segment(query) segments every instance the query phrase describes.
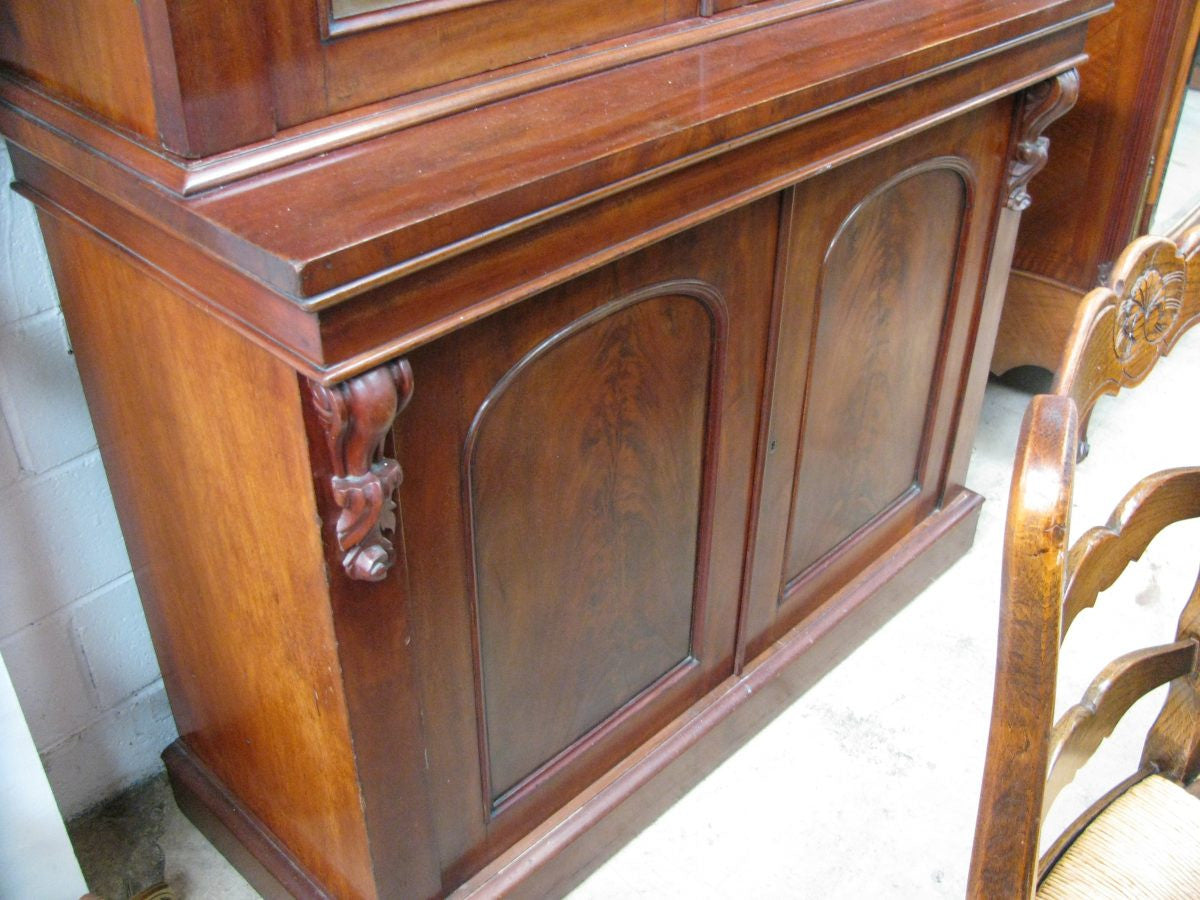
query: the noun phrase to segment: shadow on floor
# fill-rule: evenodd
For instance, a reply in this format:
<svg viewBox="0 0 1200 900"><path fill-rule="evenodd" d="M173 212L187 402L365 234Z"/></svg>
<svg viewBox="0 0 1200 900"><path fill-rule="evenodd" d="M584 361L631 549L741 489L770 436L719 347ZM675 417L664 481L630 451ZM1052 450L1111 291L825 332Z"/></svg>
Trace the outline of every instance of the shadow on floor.
<svg viewBox="0 0 1200 900"><path fill-rule="evenodd" d="M165 885L165 856L160 843L164 833L169 789L165 774L147 780L81 815L68 824L68 832L90 892L104 900L169 900L173 895Z"/></svg>

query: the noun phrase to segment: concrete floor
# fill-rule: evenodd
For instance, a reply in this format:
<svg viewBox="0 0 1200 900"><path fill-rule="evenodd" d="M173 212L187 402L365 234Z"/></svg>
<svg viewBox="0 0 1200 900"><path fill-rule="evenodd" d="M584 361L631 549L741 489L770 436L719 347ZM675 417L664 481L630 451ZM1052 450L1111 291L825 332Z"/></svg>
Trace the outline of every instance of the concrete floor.
<svg viewBox="0 0 1200 900"><path fill-rule="evenodd" d="M619 897L960 897L964 894L989 717L994 663L1003 518L1015 443L1029 394L995 382L989 385L968 483L987 498L974 547L963 559L726 763L601 868L573 894L577 900ZM1196 462L1200 428L1195 396L1200 384L1200 335L1197 328L1137 391L1101 401L1091 425L1092 453L1080 467L1073 535L1104 521L1129 486L1153 470ZM1172 641L1179 607L1195 582L1200 521L1172 526L1105 596L1098 610L1081 614L1065 641L1060 684L1072 704L1105 662L1126 650L1125 637L1144 645ZM1098 794L1134 769L1146 727L1161 704L1161 692L1138 705L1056 808L1047 829L1063 826Z"/></svg>
<svg viewBox="0 0 1200 900"><path fill-rule="evenodd" d="M967 556L695 789L600 868L571 895L576 900L607 898L960 897L964 891L988 722L993 670L1003 516L1016 436L1030 394L994 381L988 390L968 483L987 498L974 547ZM1137 391L1101 401L1092 423L1092 455L1079 467L1080 492L1092 498L1077 505L1074 534L1105 519L1126 488L1151 470L1195 462L1200 433L1195 396L1200 385L1200 333L1197 328ZM1082 614L1066 640L1062 679L1073 702L1103 663L1124 650L1116 641L1129 634L1146 644L1171 640L1177 605L1194 584L1200 521L1173 526L1125 576L1097 611ZM85 873L95 888L122 883L113 868L137 869L127 846L149 841L161 847L163 872L180 897L242 899L257 896L178 812L161 782L150 785L140 834L80 856ZM1087 790L1102 789L1130 771L1140 747L1138 740L1162 699L1140 705L1056 809L1059 820L1087 802ZM118 835L124 827L120 813L99 823L99 830ZM1182 549L1186 563L1177 566L1171 556Z"/></svg>

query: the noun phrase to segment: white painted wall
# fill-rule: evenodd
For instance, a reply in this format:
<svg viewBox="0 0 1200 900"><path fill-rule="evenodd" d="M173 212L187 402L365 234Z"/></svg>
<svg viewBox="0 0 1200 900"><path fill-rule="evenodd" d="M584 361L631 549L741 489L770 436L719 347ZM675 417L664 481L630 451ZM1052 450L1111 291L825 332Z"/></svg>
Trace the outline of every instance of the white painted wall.
<svg viewBox="0 0 1200 900"><path fill-rule="evenodd" d="M0 649L63 816L70 817L160 768L159 755L176 734L118 525L33 209L6 186L13 180L7 152L0 143Z"/></svg>
<svg viewBox="0 0 1200 900"><path fill-rule="evenodd" d="M0 898L44 898L48 900L73 900L87 893L87 887L21 711L6 668L0 659L0 834L5 836L0 842Z"/></svg>

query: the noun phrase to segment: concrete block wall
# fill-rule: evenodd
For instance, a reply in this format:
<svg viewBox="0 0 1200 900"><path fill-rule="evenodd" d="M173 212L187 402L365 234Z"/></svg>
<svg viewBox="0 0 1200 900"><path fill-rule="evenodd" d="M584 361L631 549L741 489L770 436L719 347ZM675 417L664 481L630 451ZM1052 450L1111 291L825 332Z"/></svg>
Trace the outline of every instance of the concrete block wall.
<svg viewBox="0 0 1200 900"><path fill-rule="evenodd" d="M68 818L161 768L159 753L176 735L116 517L32 206L7 188L13 177L6 150L0 142L0 649L61 811Z"/></svg>

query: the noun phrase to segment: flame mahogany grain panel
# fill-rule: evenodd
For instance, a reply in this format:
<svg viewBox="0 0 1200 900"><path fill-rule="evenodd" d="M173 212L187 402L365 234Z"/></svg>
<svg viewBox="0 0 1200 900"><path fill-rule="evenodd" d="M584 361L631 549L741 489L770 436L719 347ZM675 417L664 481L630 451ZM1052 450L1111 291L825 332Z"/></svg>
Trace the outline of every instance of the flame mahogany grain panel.
<svg viewBox="0 0 1200 900"><path fill-rule="evenodd" d="M817 297L809 381L789 527L784 573L789 583L844 541L876 519L919 496L927 478L924 467L935 376L955 278L966 208L969 202L968 169L953 158L943 158L904 171L866 196L840 226L825 255ZM855 348L856 367L848 374L844 361L849 348Z"/></svg>
<svg viewBox="0 0 1200 900"><path fill-rule="evenodd" d="M955 447L956 430L984 308L983 278L1008 147L1010 110L994 105L797 186L790 213L788 266L780 281L783 303L767 452L748 611L747 640L751 656L816 609L828 597L959 489L969 445ZM994 302L985 312L990 321L1000 314Z"/></svg>
<svg viewBox="0 0 1200 900"><path fill-rule="evenodd" d="M413 644L424 708L442 711L428 733L432 798L448 885L457 884L733 672L734 647L767 333L779 211L778 197L759 202L555 289L410 355L417 387L397 426L397 453L407 473L401 491L415 627ZM531 352L551 366L539 379L496 391ZM471 453L472 423L478 421L494 450ZM478 567L484 616L476 624L470 599ZM540 766L502 805L493 804L503 789ZM555 360L537 349L557 336L562 342ZM553 730L521 739L522 729ZM479 730L490 722L490 747ZM493 785L486 785L491 750Z"/></svg>
<svg viewBox="0 0 1200 900"><path fill-rule="evenodd" d="M720 363L727 323L722 297L703 283L666 282L603 305L536 346L500 380L476 413L464 456L473 573L481 733L489 803L494 805L652 685L693 663L693 646L702 646L703 584L696 566L710 509L701 510L706 436L717 434L719 407L712 399L723 378Z"/></svg>

